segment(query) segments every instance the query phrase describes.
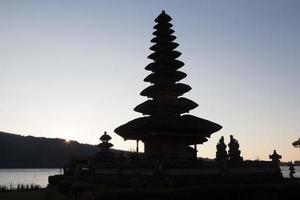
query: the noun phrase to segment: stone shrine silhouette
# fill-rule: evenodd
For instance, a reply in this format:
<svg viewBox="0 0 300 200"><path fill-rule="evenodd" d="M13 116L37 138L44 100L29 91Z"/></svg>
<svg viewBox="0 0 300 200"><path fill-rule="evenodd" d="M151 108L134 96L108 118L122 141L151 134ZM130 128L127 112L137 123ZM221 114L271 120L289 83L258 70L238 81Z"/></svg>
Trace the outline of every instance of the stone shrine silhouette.
<svg viewBox="0 0 300 200"><path fill-rule="evenodd" d="M226 145L224 141L224 136L222 136L219 141L219 142L216 146L217 150L216 155L216 161L220 163L223 163L227 161L228 157L228 155L226 149Z"/></svg>
<svg viewBox="0 0 300 200"><path fill-rule="evenodd" d="M239 162L243 161L243 158L240 156L241 152L239 149L239 144L237 140L232 137L234 136L230 135L230 141L228 145L229 147L229 152L228 150L229 156L229 161L232 162Z"/></svg>

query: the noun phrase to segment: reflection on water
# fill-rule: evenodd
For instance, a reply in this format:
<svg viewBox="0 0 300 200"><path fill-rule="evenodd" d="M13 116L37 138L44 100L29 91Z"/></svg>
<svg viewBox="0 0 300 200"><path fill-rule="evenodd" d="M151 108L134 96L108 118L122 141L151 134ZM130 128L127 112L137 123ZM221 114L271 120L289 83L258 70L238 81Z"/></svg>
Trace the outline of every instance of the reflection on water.
<svg viewBox="0 0 300 200"><path fill-rule="evenodd" d="M30 185L31 184L38 185L42 187L46 187L48 183L48 177L53 175L60 174L61 174L61 169L0 169L0 186L5 186L9 187L12 185L13 188L16 188L18 184ZM284 165L281 169L284 177L288 178L289 176L289 167ZM294 175L295 177L300 178L300 166L296 166L295 169L296 173Z"/></svg>
<svg viewBox="0 0 300 200"><path fill-rule="evenodd" d="M61 170L59 169L0 169L0 185L3 186L11 187L15 188L19 185L17 184L32 185L30 184L38 185L42 187L46 187L48 183L48 177L53 175L60 174L61 174Z"/></svg>
<svg viewBox="0 0 300 200"><path fill-rule="evenodd" d="M282 166L281 169L282 173L284 177L289 178L289 171L290 173L289 168L288 166ZM299 178L300 178L300 166L295 166L295 172L294 177Z"/></svg>

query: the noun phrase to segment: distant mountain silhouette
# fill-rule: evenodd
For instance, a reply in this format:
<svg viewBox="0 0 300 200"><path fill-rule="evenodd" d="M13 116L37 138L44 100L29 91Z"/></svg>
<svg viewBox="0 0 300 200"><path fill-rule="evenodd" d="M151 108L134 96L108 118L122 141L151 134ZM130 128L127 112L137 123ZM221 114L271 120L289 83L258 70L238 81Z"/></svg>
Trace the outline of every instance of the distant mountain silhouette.
<svg viewBox="0 0 300 200"><path fill-rule="evenodd" d="M75 141L69 141L67 144L64 139L54 138L50 138L27 136L23 136L9 133L1 132L0 130L0 168L58 168L62 167L67 163L71 156L90 156L94 154L99 151L98 147L96 145L82 144Z"/></svg>

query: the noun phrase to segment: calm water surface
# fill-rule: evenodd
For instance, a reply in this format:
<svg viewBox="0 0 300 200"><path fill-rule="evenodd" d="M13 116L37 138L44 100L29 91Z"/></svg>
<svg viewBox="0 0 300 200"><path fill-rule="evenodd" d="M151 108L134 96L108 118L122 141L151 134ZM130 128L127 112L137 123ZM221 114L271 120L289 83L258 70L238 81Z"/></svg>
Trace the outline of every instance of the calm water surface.
<svg viewBox="0 0 300 200"><path fill-rule="evenodd" d="M62 173L61 169L0 169L0 186L4 186L16 188L18 184L31 185L31 184L38 185L42 187L46 187L48 183L48 177L53 175L60 174ZM289 177L289 172L288 167L284 166L285 167L281 167L282 171L284 177ZM297 173L293 176L300 178L300 166L296 166L295 168Z"/></svg>
<svg viewBox="0 0 300 200"><path fill-rule="evenodd" d="M284 177L289 178L289 171L290 173L289 168L288 166L282 166L281 169L282 173ZM295 166L295 172L294 177L300 178L300 166Z"/></svg>
<svg viewBox="0 0 300 200"><path fill-rule="evenodd" d="M60 174L61 174L61 170L59 169L0 169L0 185L3 186L11 187L15 188L19 185L17 184L32 185L30 184L38 185L42 187L46 187L48 183L48 177L53 175Z"/></svg>

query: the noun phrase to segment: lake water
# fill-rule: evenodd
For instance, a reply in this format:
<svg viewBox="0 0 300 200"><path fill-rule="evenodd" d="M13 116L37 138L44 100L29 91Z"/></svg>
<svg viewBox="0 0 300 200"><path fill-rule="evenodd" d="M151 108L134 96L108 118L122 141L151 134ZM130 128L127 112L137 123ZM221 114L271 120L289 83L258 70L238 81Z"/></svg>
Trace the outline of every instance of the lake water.
<svg viewBox="0 0 300 200"><path fill-rule="evenodd" d="M289 176L289 171L290 173L289 168L288 166L282 166L281 169L282 173L285 178L288 178ZM295 172L294 177L299 178L300 178L300 166L295 166Z"/></svg>
<svg viewBox="0 0 300 200"><path fill-rule="evenodd" d="M60 174L63 172L59 169L0 169L0 186L5 186L10 188L12 186L13 188L17 188L18 184L31 185L31 184L38 185L42 187L46 187L48 183L48 177L53 175Z"/></svg>
<svg viewBox="0 0 300 200"><path fill-rule="evenodd" d="M48 183L48 177L53 175L60 174L63 172L59 169L0 169L0 186L4 186L16 188L18 184L31 185L31 184L38 185L42 187L46 187ZM288 178L289 176L289 172L288 167L284 166L285 167L281 167L282 171L284 177ZM294 174L295 177L300 178L300 166L296 166L295 168L296 170L296 174Z"/></svg>

